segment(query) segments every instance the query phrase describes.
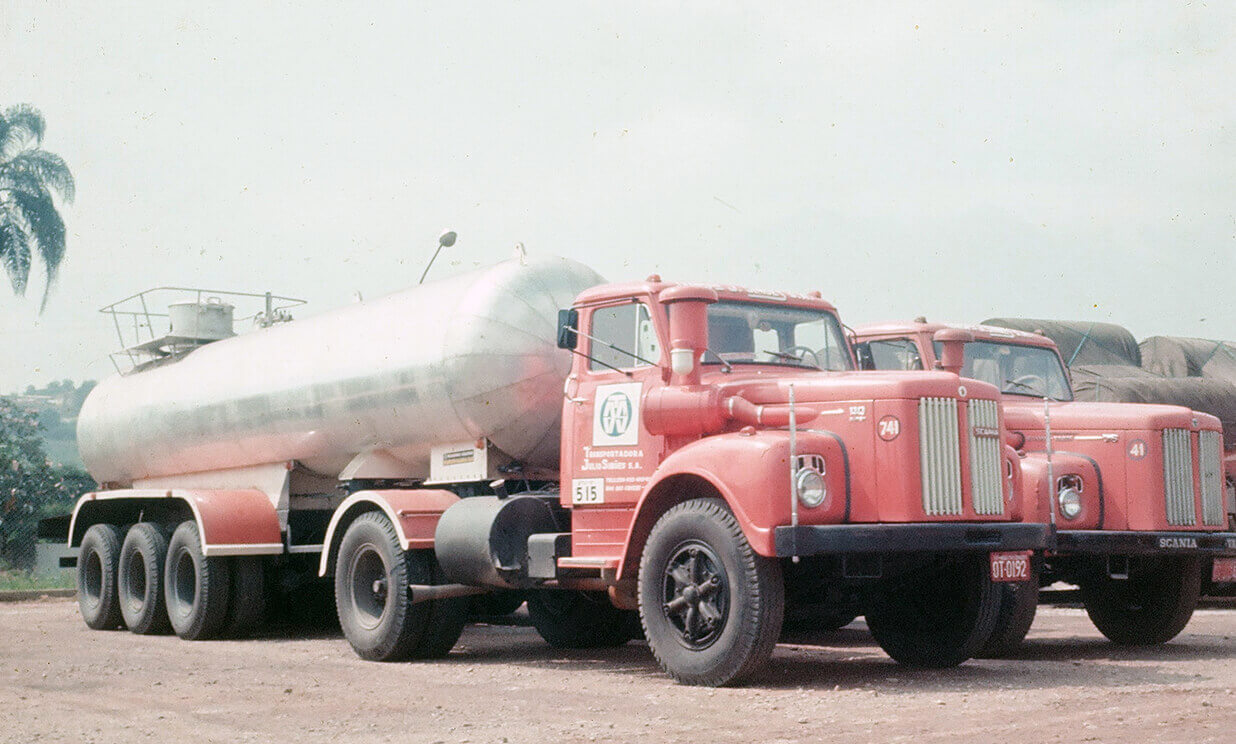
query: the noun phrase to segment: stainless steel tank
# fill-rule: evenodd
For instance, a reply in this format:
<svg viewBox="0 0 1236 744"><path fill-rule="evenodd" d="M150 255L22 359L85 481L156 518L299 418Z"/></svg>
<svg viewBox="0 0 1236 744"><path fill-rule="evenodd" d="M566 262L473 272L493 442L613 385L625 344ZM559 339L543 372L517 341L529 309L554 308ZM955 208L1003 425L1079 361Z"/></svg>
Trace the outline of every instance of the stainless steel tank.
<svg viewBox="0 0 1236 744"><path fill-rule="evenodd" d="M320 474L336 477L358 453L381 448L414 467L416 476L427 476L430 448L439 444L487 438L492 447L531 466L557 469L563 381L570 368L570 354L555 347L557 309L568 307L579 292L604 280L583 264L557 257L526 261L513 260L323 314L209 344L170 364L103 381L87 398L78 421L78 444L87 469L98 481L125 484L139 479L295 460Z"/></svg>

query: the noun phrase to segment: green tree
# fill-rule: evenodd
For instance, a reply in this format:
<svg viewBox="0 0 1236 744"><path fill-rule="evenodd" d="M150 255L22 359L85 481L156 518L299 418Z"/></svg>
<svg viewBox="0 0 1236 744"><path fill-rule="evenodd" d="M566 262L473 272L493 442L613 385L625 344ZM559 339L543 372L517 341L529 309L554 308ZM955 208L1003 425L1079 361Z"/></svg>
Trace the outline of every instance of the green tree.
<svg viewBox="0 0 1236 744"><path fill-rule="evenodd" d="M65 252L66 229L53 198L54 191L64 203L72 203L75 191L74 179L66 163L57 155L41 148L46 123L40 111L27 103L7 107L0 115L0 260L17 295L24 296L34 255L38 255L46 273L46 283L40 308L40 314L45 307Z"/></svg>
<svg viewBox="0 0 1236 744"><path fill-rule="evenodd" d="M55 465L48 460L39 434L37 414L20 408L6 397L0 397L0 568L6 567L27 569L33 566L38 520L67 513L78 495L94 488L94 482L82 471Z"/></svg>

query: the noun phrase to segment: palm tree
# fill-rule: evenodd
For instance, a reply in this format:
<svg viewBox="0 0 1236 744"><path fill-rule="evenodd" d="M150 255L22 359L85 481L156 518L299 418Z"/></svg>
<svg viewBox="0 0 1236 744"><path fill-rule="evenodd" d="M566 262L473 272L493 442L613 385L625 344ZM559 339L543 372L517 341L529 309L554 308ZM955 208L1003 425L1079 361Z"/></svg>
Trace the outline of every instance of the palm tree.
<svg viewBox="0 0 1236 744"><path fill-rule="evenodd" d="M65 226L52 197L52 192L57 193L63 202L72 202L75 190L74 179L65 162L58 156L41 148L46 123L40 111L27 103L7 107L0 115L0 263L8 274L15 295L24 296L34 254L38 255L44 266L47 279L40 310L44 309L65 252Z"/></svg>

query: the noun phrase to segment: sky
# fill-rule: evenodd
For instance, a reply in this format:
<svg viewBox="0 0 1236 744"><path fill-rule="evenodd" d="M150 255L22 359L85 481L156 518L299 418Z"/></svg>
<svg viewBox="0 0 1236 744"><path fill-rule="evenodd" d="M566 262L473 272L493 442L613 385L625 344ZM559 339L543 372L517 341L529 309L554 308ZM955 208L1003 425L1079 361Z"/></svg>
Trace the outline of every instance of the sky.
<svg viewBox="0 0 1236 744"><path fill-rule="evenodd" d="M173 285L287 294L309 300L303 316L414 285L445 228L459 233L429 275L439 277L504 259L520 241L531 255L558 254L584 261L612 281L662 277L798 292L819 289L851 324L916 316L974 322L997 315L1117 322L1140 338L1161 334L1236 339L1236 131L1236 6L1225 3L600 3L36 2L5 0L0 5L0 104L33 103L48 119L44 146L66 158L77 179L77 199L61 210L68 227L67 256L45 313L38 313L43 281L34 279L24 300L0 290L0 392L110 374L118 340L101 307L150 286Z"/></svg>

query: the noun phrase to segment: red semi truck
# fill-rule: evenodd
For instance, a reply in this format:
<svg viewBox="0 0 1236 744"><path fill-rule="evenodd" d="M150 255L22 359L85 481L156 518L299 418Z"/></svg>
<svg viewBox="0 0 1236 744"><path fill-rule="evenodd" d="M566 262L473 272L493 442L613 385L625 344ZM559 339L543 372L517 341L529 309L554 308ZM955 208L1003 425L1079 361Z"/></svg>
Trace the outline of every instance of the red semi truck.
<svg viewBox="0 0 1236 744"><path fill-rule="evenodd" d="M1185 627L1197 603L1202 569L1213 561L1215 575L1230 580L1236 563L1236 533L1227 532L1220 421L1214 417L1177 406L1073 401L1069 378L1054 342L1041 335L999 327L952 325L919 321L865 325L856 328L856 351L862 367L877 370L905 370L960 367L960 374L1000 386L1008 430L1028 469L1052 470L1057 488L1028 496L1032 518L1055 525L1055 543L1044 559L1038 583L1022 584L1006 595L1001 621L987 649L994 654L1007 653L1021 641L1032 622L1039 586L1061 581L1079 585L1088 614L1102 633L1119 644L1151 644L1167 642ZM950 358L940 340L964 342L963 357Z"/></svg>
<svg viewBox="0 0 1236 744"><path fill-rule="evenodd" d="M786 597L863 613L879 644L900 663L951 666L973 655L990 637L1002 599L998 581L1024 580L1050 532L1022 503L1023 490L1041 488L1008 445L996 387L946 371L858 372L835 308L821 298L661 281L609 285L579 263L557 260L513 261L320 315L168 353L100 384L85 403L78 425L82 456L102 488L78 500L68 541L78 551L79 605L88 625L155 632L168 626L186 640L243 632L261 617L262 586L309 564L333 580L340 625L359 656L379 660L434 657L450 651L466 621L466 595L512 589L527 591L533 625L550 644L579 647L621 644L642 631L664 671L684 683L719 685L747 679L766 660L779 636Z"/></svg>

